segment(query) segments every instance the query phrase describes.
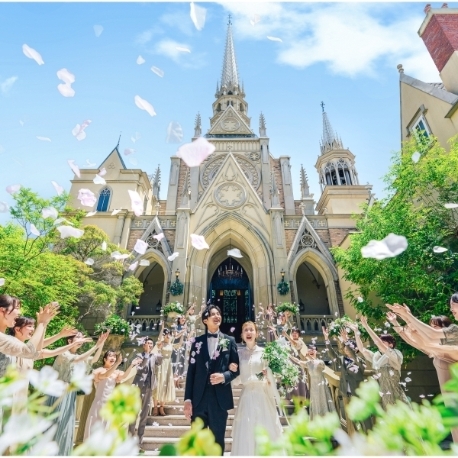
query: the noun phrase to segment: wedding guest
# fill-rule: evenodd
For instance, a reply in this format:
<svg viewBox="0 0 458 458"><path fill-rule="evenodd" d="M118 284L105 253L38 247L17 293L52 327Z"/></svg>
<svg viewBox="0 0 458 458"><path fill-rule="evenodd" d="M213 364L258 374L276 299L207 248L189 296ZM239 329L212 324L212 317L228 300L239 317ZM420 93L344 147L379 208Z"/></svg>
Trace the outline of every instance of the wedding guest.
<svg viewBox="0 0 458 458"><path fill-rule="evenodd" d="M172 357L172 364L174 375L175 388L180 388L180 384L183 378L184 371L185 367L185 362L186 344L185 339L187 335L187 331L186 316L178 316L176 324L176 329L172 336L173 338L172 344L175 345L175 340L181 342L181 345L173 350Z"/></svg>
<svg viewBox="0 0 458 458"><path fill-rule="evenodd" d="M84 436L84 441L88 438L97 426L97 423L102 422L100 411L115 388L116 384L120 383L129 378L131 373L136 366L142 362L142 358L135 358L125 372L117 369L122 362L122 353L116 356L116 352L112 350L107 350L103 357L103 366L93 371L94 379L94 383L96 387L95 397L89 412L85 427Z"/></svg>
<svg viewBox="0 0 458 458"><path fill-rule="evenodd" d="M161 349L162 363L158 369L157 376L157 384L153 394L154 403L153 416L165 416L164 405L168 402L174 402L176 398L173 369L171 359L173 351L181 347L183 339L183 334L181 335L180 342L174 345L171 342L171 332L165 327L160 335L160 340L158 340L158 344L154 347L153 352L158 353Z"/></svg>
<svg viewBox="0 0 458 458"><path fill-rule="evenodd" d="M64 394L63 398L57 405L54 411L57 415L53 421L57 426L56 434L54 438L59 448L59 456L68 456L72 452L76 415L76 392L74 392ZM80 331L76 335L66 338L69 344L77 342L71 349L57 356L52 367L59 373L59 379L67 383L71 381L73 365L80 362L83 362L93 354L99 346L103 346L108 333L101 335L98 340L95 346L86 352L80 355L75 352L84 344L86 340ZM48 406L54 406L57 400L55 396L48 396L45 404Z"/></svg>
<svg viewBox="0 0 458 458"><path fill-rule="evenodd" d="M156 366L162 365L162 358L161 351L162 343L158 342L157 348L159 353L153 353L153 348L154 344L152 339L148 337L144 340L143 347L143 352L136 355L136 357L141 358L142 362L137 367L137 372L132 384L139 387L141 396L141 409L139 413L140 417L137 433L139 438L140 450L142 444L144 432L146 425L147 419L151 409L153 391L157 384L156 371ZM129 424L129 432L133 437L135 434L136 422Z"/></svg>
<svg viewBox="0 0 458 458"><path fill-rule="evenodd" d="M316 346L310 346L307 355L306 361L302 361L293 356L290 356L291 360L304 368L308 371L310 379L310 399L309 414L311 422L317 416L323 416L330 412L336 411L330 391L323 373L326 367L325 362L317 358Z"/></svg>
<svg viewBox="0 0 458 458"><path fill-rule="evenodd" d="M37 323L35 333L27 343L23 343L14 337L6 334L7 329L13 327L16 319L20 316L21 312L19 299L5 294L0 296L0 378L5 375L7 367L12 363L16 361L16 357L20 357L30 359L34 359L38 358L47 324L58 313L59 305L55 302L47 305L37 313Z"/></svg>
<svg viewBox="0 0 458 458"><path fill-rule="evenodd" d="M259 308L262 314L264 320L266 321L267 333L266 339L268 343L274 341L275 339L275 334L273 330L272 329L277 318L277 316L274 309L272 304L269 304L265 312L262 306L259 307Z"/></svg>
<svg viewBox="0 0 458 458"><path fill-rule="evenodd" d="M373 352L363 346L357 324L352 323L347 326L354 331L358 350L368 362L372 364L372 368L376 371L376 375L374 376L379 384L381 394L381 403L383 408L386 409L388 405L396 403L399 400L408 404L407 398L400 385L401 373L401 369L403 358L402 354L399 350L395 349L396 341L393 336L387 334L383 334L379 336L371 329L367 322L367 317L361 316L361 323L368 333L374 343L378 347L378 352Z"/></svg>
<svg viewBox="0 0 458 458"><path fill-rule="evenodd" d="M240 374L232 383L234 387L240 383L244 386L234 418L232 430L232 436L233 440L231 452L231 456L256 456L256 428L263 427L267 432L271 441L276 441L281 437L282 429L276 406L276 401L280 409L280 398L277 391L275 380L263 357L264 350L255 343L258 336L258 330L255 323L249 321L242 324L242 339L246 346L238 349ZM236 372L238 366L235 362L228 367L232 372Z"/></svg>

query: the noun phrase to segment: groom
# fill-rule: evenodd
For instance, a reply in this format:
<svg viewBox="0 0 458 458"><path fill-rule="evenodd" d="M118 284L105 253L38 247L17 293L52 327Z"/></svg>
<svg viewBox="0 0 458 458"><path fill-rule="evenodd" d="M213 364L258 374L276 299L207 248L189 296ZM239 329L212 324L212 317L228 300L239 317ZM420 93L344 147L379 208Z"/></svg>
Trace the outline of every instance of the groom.
<svg viewBox="0 0 458 458"><path fill-rule="evenodd" d="M202 313L202 320L206 329L206 333L196 338L191 347L188 370L186 378L184 412L186 418L193 421L198 417L202 419L205 427L209 427L215 436L215 440L221 447L221 452L223 456L225 446L224 442L228 411L234 407L231 384L230 382L240 374L239 370L232 372L228 369L231 363L239 364L236 341L232 338L220 332L219 328L222 321L221 310L217 305L211 305Z"/></svg>

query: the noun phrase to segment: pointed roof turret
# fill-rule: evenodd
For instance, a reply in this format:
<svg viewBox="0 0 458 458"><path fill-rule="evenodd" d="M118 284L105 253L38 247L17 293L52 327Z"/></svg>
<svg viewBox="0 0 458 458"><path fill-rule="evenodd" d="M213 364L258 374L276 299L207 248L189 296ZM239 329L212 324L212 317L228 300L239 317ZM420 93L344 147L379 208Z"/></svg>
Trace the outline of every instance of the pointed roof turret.
<svg viewBox="0 0 458 458"><path fill-rule="evenodd" d="M265 118L262 112L261 112L259 120L259 133L261 137L265 137L266 135L266 127Z"/></svg>
<svg viewBox="0 0 458 458"><path fill-rule="evenodd" d="M225 86L226 88L237 87L239 86L237 66L234 47L232 33L232 27L231 16L229 15L228 27L227 31L225 51L224 55L222 72L221 81L221 88Z"/></svg>
<svg viewBox="0 0 458 458"><path fill-rule="evenodd" d="M271 172L271 186L272 206L276 207L280 205L279 198L279 192L276 181L275 176L274 169L272 169Z"/></svg>
<svg viewBox="0 0 458 458"><path fill-rule="evenodd" d="M306 172L302 164L301 163L300 176L301 196L302 200L303 199L310 196L310 192L309 188L308 179Z"/></svg>
<svg viewBox="0 0 458 458"><path fill-rule="evenodd" d="M158 166L152 180L153 190L153 196L156 200L160 200L160 195L161 174L160 165L158 165Z"/></svg>
<svg viewBox="0 0 458 458"><path fill-rule="evenodd" d="M195 121L195 125L194 130L195 128L194 137L200 137L201 135L201 117L199 112L196 116Z"/></svg>
<svg viewBox="0 0 458 458"><path fill-rule="evenodd" d="M324 107L325 103L321 102L323 121L323 133L321 143L321 153L323 154L331 150L338 149L343 149L342 143L340 139L334 131L331 125L326 112L325 113Z"/></svg>

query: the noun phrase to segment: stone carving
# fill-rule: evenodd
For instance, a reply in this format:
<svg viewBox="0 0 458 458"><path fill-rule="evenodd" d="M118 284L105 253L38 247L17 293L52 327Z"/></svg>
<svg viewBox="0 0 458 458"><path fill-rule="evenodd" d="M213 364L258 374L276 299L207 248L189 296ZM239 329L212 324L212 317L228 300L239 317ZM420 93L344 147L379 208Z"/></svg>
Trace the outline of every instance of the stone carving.
<svg viewBox="0 0 458 458"><path fill-rule="evenodd" d="M234 155L235 159L241 168L243 172L254 189L258 188L260 184L260 174L257 169L255 165L248 160L243 157L238 155ZM202 171L200 177L201 184L204 189L206 189L213 179L216 174L220 168L225 159L225 155L220 155L206 165Z"/></svg>
<svg viewBox="0 0 458 458"><path fill-rule="evenodd" d="M260 153L256 151L248 153L248 156L251 161L258 162L260 159Z"/></svg>
<svg viewBox="0 0 458 458"><path fill-rule="evenodd" d="M311 234L306 230L305 230L300 240L300 247L303 248L309 247L314 248L316 248L317 245L316 242Z"/></svg>
<svg viewBox="0 0 458 458"><path fill-rule="evenodd" d="M218 186L215 191L215 198L218 204L222 207L228 209L234 209L239 207L245 203L246 199L246 193L244 189L238 184L234 182L227 182Z"/></svg>

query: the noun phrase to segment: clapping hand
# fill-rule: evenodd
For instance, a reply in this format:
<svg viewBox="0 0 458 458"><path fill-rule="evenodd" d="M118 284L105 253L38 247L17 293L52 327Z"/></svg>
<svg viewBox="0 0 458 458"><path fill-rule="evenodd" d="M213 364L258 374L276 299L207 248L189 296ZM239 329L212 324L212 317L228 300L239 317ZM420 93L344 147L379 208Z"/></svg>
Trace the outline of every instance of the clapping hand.
<svg viewBox="0 0 458 458"><path fill-rule="evenodd" d="M341 338L343 343L347 342L349 339L347 331L342 327L340 331L340 338Z"/></svg>
<svg viewBox="0 0 458 458"><path fill-rule="evenodd" d="M37 314L37 323L40 323L46 325L59 313L59 304L56 302L50 302L52 303L46 305L44 308L39 307L41 308Z"/></svg>
<svg viewBox="0 0 458 458"><path fill-rule="evenodd" d="M397 323L397 315L391 311L386 313L387 319L394 324Z"/></svg>
<svg viewBox="0 0 458 458"><path fill-rule="evenodd" d="M322 326L322 332L325 339L325 341L329 341L329 333L326 327Z"/></svg>
<svg viewBox="0 0 458 458"><path fill-rule="evenodd" d="M105 342L109 335L109 331L105 331L107 332L101 334L98 339L97 344L96 342L97 347L103 346Z"/></svg>
<svg viewBox="0 0 458 458"><path fill-rule="evenodd" d="M136 366L140 364L143 360L143 358L137 357L132 361L131 366Z"/></svg>
<svg viewBox="0 0 458 458"><path fill-rule="evenodd" d="M358 325L355 323L347 323L346 326L352 330L356 334L357 331L358 333Z"/></svg>
<svg viewBox="0 0 458 458"><path fill-rule="evenodd" d="M61 330L58 335L62 338L75 336L78 332L79 331L75 328L71 326L67 325L65 325Z"/></svg>

